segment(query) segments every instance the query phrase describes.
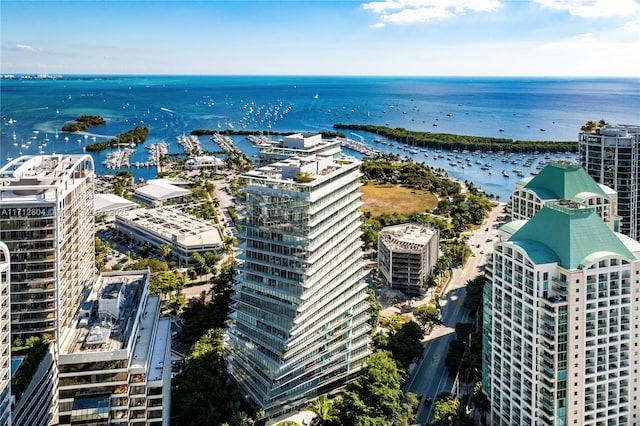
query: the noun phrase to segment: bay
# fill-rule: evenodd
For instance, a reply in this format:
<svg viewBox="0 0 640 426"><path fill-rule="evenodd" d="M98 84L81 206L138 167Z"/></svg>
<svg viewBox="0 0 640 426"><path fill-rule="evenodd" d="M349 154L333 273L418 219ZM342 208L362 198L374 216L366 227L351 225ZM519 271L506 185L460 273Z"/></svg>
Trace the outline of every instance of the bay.
<svg viewBox="0 0 640 426"><path fill-rule="evenodd" d="M640 86L639 79L476 78L362 77L290 76L65 76L59 79L0 79L0 165L22 154L53 153L81 153L88 143L107 140L138 125L151 128L145 145L161 141L169 143L169 153L182 152L175 138L196 129L230 129L315 132L330 131L334 123L370 124L433 132L508 138L520 140L577 141L580 126L588 120L605 120L614 124L637 124L640 107ZM508 156L493 153L482 158L477 154L462 152L440 157L434 152L410 152L399 144L381 140L374 135L359 132L347 136L363 141L379 151L397 153L445 170L455 179L471 181L484 190L506 201L518 177L516 170L521 170L528 176L542 162L551 159L575 160L575 156L567 155L545 159L541 152L527 168L523 163L531 157ZM107 120L107 125L91 128L82 134L64 134L59 129L81 115L100 115ZM234 137L237 146L252 157L258 151L242 137ZM114 173L101 165L108 151L93 154L98 174ZM155 168L132 168L133 175L147 179L155 177ZM130 161L142 163L147 160L147 151L138 145ZM201 137L202 149L218 151L218 147L206 137Z"/></svg>

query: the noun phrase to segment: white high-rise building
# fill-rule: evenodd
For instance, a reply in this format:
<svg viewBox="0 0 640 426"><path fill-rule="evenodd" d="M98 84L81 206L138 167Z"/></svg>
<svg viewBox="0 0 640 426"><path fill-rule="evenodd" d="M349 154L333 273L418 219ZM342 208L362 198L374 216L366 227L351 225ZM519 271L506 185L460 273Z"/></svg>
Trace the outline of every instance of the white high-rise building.
<svg viewBox="0 0 640 426"><path fill-rule="evenodd" d="M9 249L4 243L0 242L0 426L11 425L11 359L10 310L10 258Z"/></svg>
<svg viewBox="0 0 640 426"><path fill-rule="evenodd" d="M511 215L514 220L532 218L546 203L564 200L580 204L586 207L593 207L602 218L614 231L619 232L619 218L617 214L617 193L605 185L596 183L579 164L563 161L551 161L537 175L524 178L517 182L511 196Z"/></svg>
<svg viewBox="0 0 640 426"><path fill-rule="evenodd" d="M489 425L563 426L568 425L595 426L602 425L631 426L640 424L639 328L640 324L640 243L624 235L613 232L592 207L584 207L580 203L547 203L532 219L515 221L502 227L503 240L496 244L487 271L490 282L485 285L483 361L483 389L489 399Z"/></svg>
<svg viewBox="0 0 640 426"><path fill-rule="evenodd" d="M24 338L32 336L48 335L56 340L75 324L75 313L83 293L89 289L93 281L94 266L94 226L93 205L94 169L92 157L88 155L59 155L23 156L10 162L0 169L0 239L9 247L11 258L11 331L13 336Z"/></svg>
<svg viewBox="0 0 640 426"><path fill-rule="evenodd" d="M640 126L624 125L613 126L608 125L590 132L582 132L579 136L579 150L580 162L587 172L597 182L608 186L618 192L618 213L621 218L621 228L620 232L640 241Z"/></svg>
<svg viewBox="0 0 640 426"><path fill-rule="evenodd" d="M242 277L232 298L231 327L230 372L248 399L271 415L289 411L305 405L309 400L341 387L357 376L369 354L368 323L366 285L363 280L363 261L360 225L361 201L358 161L345 157L335 160L331 154L324 156L292 157L244 174L246 202L244 225L245 229L246 247L241 268Z"/></svg>

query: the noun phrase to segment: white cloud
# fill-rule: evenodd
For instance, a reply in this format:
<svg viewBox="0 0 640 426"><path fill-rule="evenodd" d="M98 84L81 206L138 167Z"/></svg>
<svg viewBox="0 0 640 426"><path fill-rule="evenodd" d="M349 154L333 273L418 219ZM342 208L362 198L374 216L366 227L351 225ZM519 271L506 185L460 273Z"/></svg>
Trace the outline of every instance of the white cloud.
<svg viewBox="0 0 640 426"><path fill-rule="evenodd" d="M492 12L503 6L500 0L387 0L365 3L360 6L364 9L368 10L380 16L380 21L398 24L419 23L450 18L470 12Z"/></svg>
<svg viewBox="0 0 640 426"><path fill-rule="evenodd" d="M25 51L32 52L36 52L40 50L38 49L37 49L32 46L28 45L16 44L15 46L15 50Z"/></svg>
<svg viewBox="0 0 640 426"><path fill-rule="evenodd" d="M595 44L599 44L592 33L585 33L560 41L558 41L545 44L544 47L551 49L577 49L587 47L589 46L593 48Z"/></svg>
<svg viewBox="0 0 640 426"><path fill-rule="evenodd" d="M633 31L640 31L640 18L633 20L626 23L623 27L623 29Z"/></svg>
<svg viewBox="0 0 640 426"><path fill-rule="evenodd" d="M584 18L597 18L634 15L640 10L640 4L635 0L533 0L537 3L545 7L557 10L567 11L572 15Z"/></svg>

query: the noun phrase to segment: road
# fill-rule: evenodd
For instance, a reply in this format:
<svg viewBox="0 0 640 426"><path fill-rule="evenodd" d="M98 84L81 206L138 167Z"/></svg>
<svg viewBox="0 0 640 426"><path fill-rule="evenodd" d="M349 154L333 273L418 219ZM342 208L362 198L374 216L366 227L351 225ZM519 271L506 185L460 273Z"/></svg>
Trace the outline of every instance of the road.
<svg viewBox="0 0 640 426"><path fill-rule="evenodd" d="M482 273L486 262L486 256L492 251L492 247L497 237L498 218L502 216L503 204L492 210L479 229L468 234L468 244L473 249L473 254L462 268L458 266L452 269L452 275L440 298L440 302L443 325L434 330L426 341L421 363L413 370L405 387L405 391L409 391L419 395L424 395L423 401L429 398L434 401L440 392L451 391L453 383L448 376L448 371L445 365L445 358L448 351L450 342L455 339L455 323L460 322L468 322L469 318L467 309L462 306L465 295L465 286L467 281ZM429 407L422 405L418 408L417 423L423 425L432 420L433 412L433 403Z"/></svg>

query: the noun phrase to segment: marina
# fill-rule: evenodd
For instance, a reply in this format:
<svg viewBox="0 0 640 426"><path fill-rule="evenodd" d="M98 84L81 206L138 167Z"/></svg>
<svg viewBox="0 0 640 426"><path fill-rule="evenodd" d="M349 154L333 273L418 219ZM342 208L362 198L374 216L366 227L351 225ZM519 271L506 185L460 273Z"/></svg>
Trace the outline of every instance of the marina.
<svg viewBox="0 0 640 426"><path fill-rule="evenodd" d="M110 140L136 126L149 127L146 143L133 147L129 144L120 148L133 149L128 165L137 178L153 179L158 170L145 165L152 162L144 146L166 141L168 154L184 153L196 146L185 148L178 143L177 135L188 137L196 129L216 129L259 130L266 133L247 140L247 134L198 138L202 153L239 150L254 159L261 146L277 139L267 133L282 134L289 132L335 132L335 123L369 124L413 131L503 138L521 141L576 141L580 127L586 120L603 118L611 122L634 122L639 108L636 81L623 79L607 80L591 79L579 82L553 79L405 78L382 79L373 77L305 77L287 76L261 77L227 76L116 76L103 79L75 80L72 86L66 79L33 81L3 81L3 101L0 107L0 160L42 153L83 153L87 143ZM457 180L472 182L488 193L506 198L517 179L539 173L545 161L575 159L575 155L520 152L465 152L464 145L456 152L411 145L361 130L345 134L344 152L360 158L380 153L397 155L441 169ZM99 109L99 115L110 118L105 125L90 128L89 132L75 133L61 132L63 125L76 119L81 114ZM114 160L114 148L92 153L98 174L113 174L115 165L127 164L123 158ZM505 100L505 90L513 95Z"/></svg>

